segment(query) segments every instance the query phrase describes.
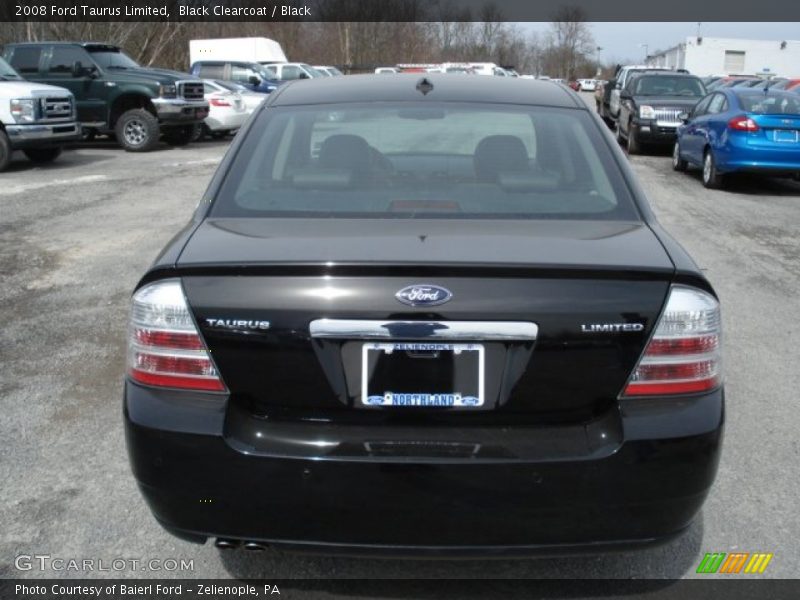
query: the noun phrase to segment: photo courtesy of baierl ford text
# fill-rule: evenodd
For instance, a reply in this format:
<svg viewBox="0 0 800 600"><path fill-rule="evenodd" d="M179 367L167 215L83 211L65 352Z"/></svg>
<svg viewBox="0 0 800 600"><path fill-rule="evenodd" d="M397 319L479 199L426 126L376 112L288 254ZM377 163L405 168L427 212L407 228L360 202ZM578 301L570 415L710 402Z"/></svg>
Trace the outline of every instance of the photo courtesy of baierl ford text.
<svg viewBox="0 0 800 600"><path fill-rule="evenodd" d="M381 0L14 0L0 4L0 476L0 598L14 600L257 598L420 600L522 599L789 600L800 595L800 521L795 517L798 413L795 409L800 254L800 6L764 0L758 6L727 2L651 4L632 0L462 1Z"/></svg>

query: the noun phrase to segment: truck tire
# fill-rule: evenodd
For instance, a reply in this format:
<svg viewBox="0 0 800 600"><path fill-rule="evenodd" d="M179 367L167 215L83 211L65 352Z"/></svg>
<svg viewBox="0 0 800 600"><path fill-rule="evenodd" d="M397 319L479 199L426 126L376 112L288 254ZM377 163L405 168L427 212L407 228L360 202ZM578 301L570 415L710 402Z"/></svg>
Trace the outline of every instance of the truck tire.
<svg viewBox="0 0 800 600"><path fill-rule="evenodd" d="M7 168L11 161L11 156L12 152L8 138L4 130L0 128L0 172Z"/></svg>
<svg viewBox="0 0 800 600"><path fill-rule="evenodd" d="M627 136L627 151L629 155L635 155L641 153L641 145L639 141L636 136L636 131L630 123Z"/></svg>
<svg viewBox="0 0 800 600"><path fill-rule="evenodd" d="M185 146L195 139L197 125L188 125L184 126L170 128L164 131L163 138L166 143L171 146Z"/></svg>
<svg viewBox="0 0 800 600"><path fill-rule="evenodd" d="M23 150L24 153L32 162L42 164L51 162L57 159L60 155L62 151L62 147L50 147L48 148L32 148Z"/></svg>
<svg viewBox="0 0 800 600"><path fill-rule="evenodd" d="M615 121L613 127L615 138L617 142L622 146L626 141L622 133L620 121Z"/></svg>
<svg viewBox="0 0 800 600"><path fill-rule="evenodd" d="M155 148L159 142L160 128L157 118L144 109L131 109L122 114L117 121L115 128L116 138L121 147L130 152L146 152Z"/></svg>

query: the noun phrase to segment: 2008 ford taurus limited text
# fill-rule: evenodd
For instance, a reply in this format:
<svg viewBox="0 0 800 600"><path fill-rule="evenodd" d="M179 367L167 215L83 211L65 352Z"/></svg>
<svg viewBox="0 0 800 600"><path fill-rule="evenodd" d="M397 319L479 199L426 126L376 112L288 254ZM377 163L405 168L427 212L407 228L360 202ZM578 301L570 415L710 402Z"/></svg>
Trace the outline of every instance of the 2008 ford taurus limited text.
<svg viewBox="0 0 800 600"><path fill-rule="evenodd" d="M666 540L686 529L698 512L715 477L721 447L724 405L720 359L721 319L715 292L690 257L658 224L619 147L574 93L553 82L508 79L481 86L454 75L325 78L288 84L273 93L242 129L221 164L190 223L170 242L137 286L132 303L124 413L132 470L156 519L173 534L201 543L212 537L219 547L277 548L375 555L441 556L555 553L643 546Z"/></svg>

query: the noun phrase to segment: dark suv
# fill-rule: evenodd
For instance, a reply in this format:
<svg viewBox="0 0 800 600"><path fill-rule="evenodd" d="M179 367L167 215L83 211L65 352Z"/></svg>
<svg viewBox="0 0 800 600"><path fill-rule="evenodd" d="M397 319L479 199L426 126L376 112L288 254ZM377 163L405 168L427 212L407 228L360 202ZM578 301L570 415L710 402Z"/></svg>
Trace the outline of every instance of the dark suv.
<svg viewBox="0 0 800 600"><path fill-rule="evenodd" d="M148 151L156 146L160 138L172 145L182 145L191 141L196 125L202 122L208 114L208 104L205 100L203 82L189 75L172 71L142 67L116 46L100 43L41 42L33 43L7 44L3 56L27 80L61 86L68 89L75 95L78 117L89 137L97 133L115 134L119 144L128 151Z"/></svg>
<svg viewBox="0 0 800 600"><path fill-rule="evenodd" d="M198 61L191 65L191 74L204 79L231 81L241 85L255 92L268 94L275 90L283 82L274 78L274 74L269 71L265 66L258 63L242 61Z"/></svg>
<svg viewBox="0 0 800 600"><path fill-rule="evenodd" d="M620 95L620 109L616 124L616 136L620 143L625 143L629 154L635 154L641 151L642 144L674 145L677 129L681 122L679 114L689 112L706 93L706 89L701 80L696 76L668 71L653 71L632 75Z"/></svg>

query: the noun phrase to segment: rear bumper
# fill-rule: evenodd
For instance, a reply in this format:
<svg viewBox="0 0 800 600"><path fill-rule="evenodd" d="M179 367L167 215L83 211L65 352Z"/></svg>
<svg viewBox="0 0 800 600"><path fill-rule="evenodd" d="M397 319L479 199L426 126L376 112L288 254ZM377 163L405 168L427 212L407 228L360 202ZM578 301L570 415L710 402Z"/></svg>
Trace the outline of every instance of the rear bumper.
<svg viewBox="0 0 800 600"><path fill-rule="evenodd" d="M243 111L239 112L230 111L221 113L218 111L213 111L205 120L206 126L212 131L226 131L238 129L242 126L248 117L248 113Z"/></svg>
<svg viewBox="0 0 800 600"><path fill-rule="evenodd" d="M722 172L747 172L777 175L790 175L800 172L800 145L792 145L795 147L782 147L778 145L751 145L736 137L716 150L715 155L718 169Z"/></svg>
<svg viewBox="0 0 800 600"><path fill-rule="evenodd" d="M751 156L747 157L737 157L734 159L729 159L719 164L719 170L726 173L733 172L751 173L776 176L792 176L800 173L800 161L773 161L757 160L756 157Z"/></svg>
<svg viewBox="0 0 800 600"><path fill-rule="evenodd" d="M715 476L721 447L724 403L722 391L680 400L630 402L584 429L586 438L597 437L597 443L576 440L573 426L560 437L558 427L496 429L489 440L484 430L462 428L447 431L467 445L476 443L504 449L478 457L418 453L402 455L361 453L364 438L403 436L405 432L388 428L375 433L360 427L316 427L312 424L270 423L271 429L255 426L252 437L240 436L251 416L231 414L214 395L183 400L127 382L125 404L126 437L133 471L143 494L158 521L174 533L201 541L208 537L264 542L287 549L370 555L473 556L556 554L580 551L589 552L648 545L668 540L686 528L702 505ZM432 434L418 428L418 438L424 445ZM535 444L535 437L550 438L548 443ZM520 446L527 435L534 443Z"/></svg>

